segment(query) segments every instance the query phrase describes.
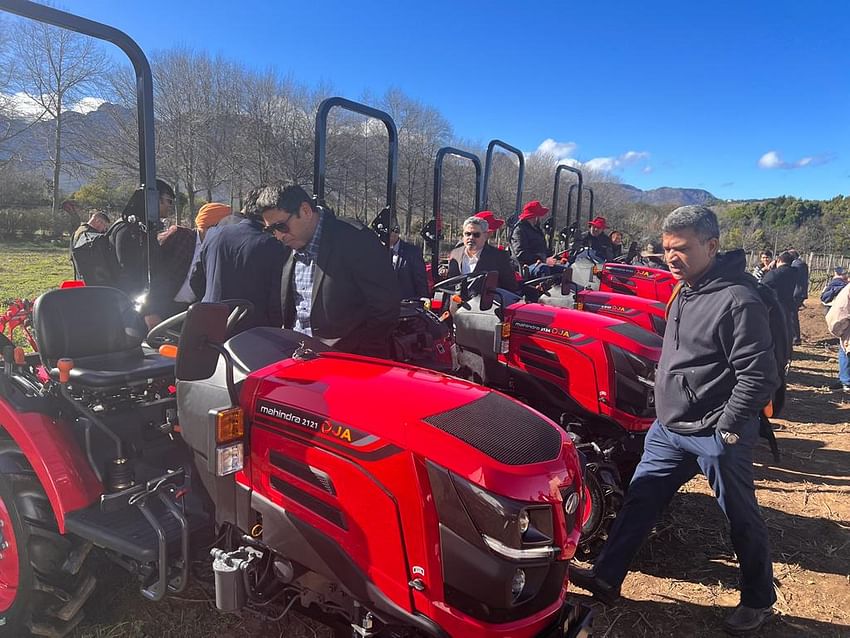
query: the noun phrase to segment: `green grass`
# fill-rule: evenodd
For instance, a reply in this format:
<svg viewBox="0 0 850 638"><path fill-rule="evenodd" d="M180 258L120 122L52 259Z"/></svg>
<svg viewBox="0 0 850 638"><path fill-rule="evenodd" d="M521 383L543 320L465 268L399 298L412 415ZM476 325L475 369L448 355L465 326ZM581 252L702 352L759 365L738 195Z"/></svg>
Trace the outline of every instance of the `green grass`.
<svg viewBox="0 0 850 638"><path fill-rule="evenodd" d="M43 292L58 287L62 281L73 278L73 270L67 249L49 244L40 244L29 242L1 242L0 247L0 309L4 310L9 299L26 298L32 300Z"/></svg>
<svg viewBox="0 0 850 638"><path fill-rule="evenodd" d="M19 298L33 300L42 293L58 287L64 280L73 279L73 271L67 248L46 243L42 244L30 242L20 241L16 242L0 242L0 313L5 312L9 302ZM22 330L18 329L14 335L15 345L27 346Z"/></svg>

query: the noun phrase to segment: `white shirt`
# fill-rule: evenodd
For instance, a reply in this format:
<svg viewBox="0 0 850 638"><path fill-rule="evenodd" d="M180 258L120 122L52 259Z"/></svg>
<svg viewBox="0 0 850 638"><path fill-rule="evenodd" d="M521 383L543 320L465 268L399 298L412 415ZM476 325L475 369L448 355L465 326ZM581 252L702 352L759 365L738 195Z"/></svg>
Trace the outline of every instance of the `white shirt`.
<svg viewBox="0 0 850 638"><path fill-rule="evenodd" d="M191 303L196 300L195 295L190 286L190 278L195 266L199 262L201 248L202 244L201 240L200 233L196 231L196 243L191 263L185 279L181 287L173 300L178 303Z"/></svg>
<svg viewBox="0 0 850 638"><path fill-rule="evenodd" d="M472 256L469 255L466 250L464 250L461 265L461 274L468 274L472 273L477 265L480 256L480 252Z"/></svg>

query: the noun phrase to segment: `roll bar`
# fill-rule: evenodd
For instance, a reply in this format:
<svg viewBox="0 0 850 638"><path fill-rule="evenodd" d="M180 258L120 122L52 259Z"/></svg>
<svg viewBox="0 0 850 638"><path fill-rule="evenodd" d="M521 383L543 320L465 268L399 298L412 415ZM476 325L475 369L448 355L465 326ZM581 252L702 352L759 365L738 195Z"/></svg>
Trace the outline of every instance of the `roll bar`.
<svg viewBox="0 0 850 638"><path fill-rule="evenodd" d="M551 210L552 221L549 233L548 242L550 251L554 249L554 235L556 227L556 218L560 192L560 178L562 171L568 171L577 175L577 183L579 188L578 203L579 211L581 206L581 192L583 184L583 176L581 171L577 168L566 165L560 164L556 167L552 200L552 212ZM571 201L569 197L571 190L568 194L568 201L566 215L566 227L571 226ZM575 221L578 223L578 214Z"/></svg>
<svg viewBox="0 0 850 638"><path fill-rule="evenodd" d="M386 196L386 206L389 210L389 214L394 217L396 213L396 202L398 163L398 135L396 126L394 121L388 113L370 106L340 97L331 97L322 101L319 106L316 117L314 145L314 194L318 205L325 206L327 131L328 116L331 110L336 107L366 116L381 121L385 125L388 135L388 150Z"/></svg>
<svg viewBox="0 0 850 638"><path fill-rule="evenodd" d="M592 220L594 216L594 190L589 186L583 186L583 191L590 193L589 206L589 214L588 221ZM572 208L573 194L577 187L577 184L573 184L569 187L567 209L569 212ZM576 219L580 221L581 211L577 209Z"/></svg>
<svg viewBox="0 0 850 638"><path fill-rule="evenodd" d="M452 155L470 160L475 168L475 196L474 209L476 213L480 211L482 184L482 168L480 158L475 154L453 147L447 146L439 149L435 157L433 185L433 219L435 223L432 233L428 233L428 237L423 236L431 245L432 253L431 257L432 267L432 273L436 273L439 266L439 249L442 227L441 201L442 197L442 170L444 158L448 155ZM424 234L426 229L422 229Z"/></svg>
<svg viewBox="0 0 850 638"><path fill-rule="evenodd" d="M494 151L497 146L517 156L519 160L518 179L515 208L512 214L519 212L522 204L522 197L524 181L525 165L525 158L523 152L517 148L497 139L489 141L486 154L482 193L481 199L483 209L488 209L488 190L489 180L492 170L492 160Z"/></svg>

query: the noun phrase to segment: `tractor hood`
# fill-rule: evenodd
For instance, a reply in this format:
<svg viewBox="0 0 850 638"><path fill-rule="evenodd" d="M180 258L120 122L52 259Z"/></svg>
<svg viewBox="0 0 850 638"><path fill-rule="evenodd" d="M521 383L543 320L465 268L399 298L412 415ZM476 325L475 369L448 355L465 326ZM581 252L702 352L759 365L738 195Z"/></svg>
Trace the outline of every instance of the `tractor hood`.
<svg viewBox="0 0 850 638"><path fill-rule="evenodd" d="M408 452L447 468L501 494L527 495L526 486L521 485L530 465L537 465L536 475L551 470L550 478L569 479L564 473L564 448L572 445L562 430L542 415L498 392L432 371L354 355L327 352L313 355L308 359L287 359L251 373L242 390L242 401L253 427L279 430L363 462Z"/></svg>
<svg viewBox="0 0 850 638"><path fill-rule="evenodd" d="M605 316L581 311L547 306L540 304L514 304L507 309L506 319L510 321L512 331L535 333L554 341L564 341L579 342L589 339L594 339L620 347L656 363L660 359L662 340L658 335L623 321Z"/></svg>

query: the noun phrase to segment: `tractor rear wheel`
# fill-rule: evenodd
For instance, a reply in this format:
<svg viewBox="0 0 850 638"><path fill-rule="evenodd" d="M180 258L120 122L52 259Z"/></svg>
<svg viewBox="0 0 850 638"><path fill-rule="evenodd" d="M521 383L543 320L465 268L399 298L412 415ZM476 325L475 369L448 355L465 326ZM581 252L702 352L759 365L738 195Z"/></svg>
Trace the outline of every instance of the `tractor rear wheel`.
<svg viewBox="0 0 850 638"><path fill-rule="evenodd" d="M579 544L580 559L591 561L597 556L608 537L608 533L612 523L623 503L623 492L616 467L611 464L591 462L587 464L584 487L584 503L582 533Z"/></svg>
<svg viewBox="0 0 850 638"><path fill-rule="evenodd" d="M0 587L0 638L20 638L26 635L60 637L70 632L82 619L82 605L94 589L95 579L79 570L86 552L58 533L52 511L43 489L34 474L0 474Z"/></svg>

